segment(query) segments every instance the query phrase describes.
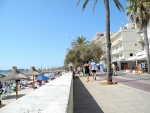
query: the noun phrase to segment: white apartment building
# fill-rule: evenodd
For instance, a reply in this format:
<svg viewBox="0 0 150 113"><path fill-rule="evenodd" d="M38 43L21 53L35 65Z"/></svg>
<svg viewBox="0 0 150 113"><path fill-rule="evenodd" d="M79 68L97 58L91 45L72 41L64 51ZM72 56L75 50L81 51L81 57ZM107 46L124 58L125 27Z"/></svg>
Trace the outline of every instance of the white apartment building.
<svg viewBox="0 0 150 113"><path fill-rule="evenodd" d="M96 33L92 40L93 41L95 41L95 43L99 44L99 45L103 51L103 55L102 55L100 60L100 64L105 64L105 62L106 61L102 60L105 56L106 58L106 52L107 54L106 50L107 52L106 43L106 33L104 32L100 32ZM110 37L111 36L115 33L110 33Z"/></svg>
<svg viewBox="0 0 150 113"><path fill-rule="evenodd" d="M105 33L103 32L99 32L97 33L96 33L92 40L93 41L97 44L100 45L101 49L102 47L103 52L103 56L102 57L106 55L106 42ZM104 64L104 62L101 63Z"/></svg>
<svg viewBox="0 0 150 113"><path fill-rule="evenodd" d="M140 34L139 32L138 34L138 29L134 23L129 23L124 26L125 27L120 27L120 30L117 32L112 36L111 37L111 44L112 42L111 48L112 58L112 62L118 63L116 64L119 66L119 70L123 70L124 69L124 65L128 63L127 62L129 63L129 61L126 61L126 59L132 56L133 56L140 51L144 50L144 42L143 38ZM131 62L133 62L132 60Z"/></svg>

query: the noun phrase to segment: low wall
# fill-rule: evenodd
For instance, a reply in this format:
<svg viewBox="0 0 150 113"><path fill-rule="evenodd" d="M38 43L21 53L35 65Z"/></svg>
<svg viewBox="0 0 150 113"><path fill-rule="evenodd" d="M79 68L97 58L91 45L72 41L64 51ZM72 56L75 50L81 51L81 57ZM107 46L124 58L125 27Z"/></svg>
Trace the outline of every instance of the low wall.
<svg viewBox="0 0 150 113"><path fill-rule="evenodd" d="M14 101L6 106L2 108L0 108L0 113L32 113L36 112L41 113L73 113L73 84L72 73L67 73L52 81L30 93L29 93L21 98L17 99L19 100Z"/></svg>

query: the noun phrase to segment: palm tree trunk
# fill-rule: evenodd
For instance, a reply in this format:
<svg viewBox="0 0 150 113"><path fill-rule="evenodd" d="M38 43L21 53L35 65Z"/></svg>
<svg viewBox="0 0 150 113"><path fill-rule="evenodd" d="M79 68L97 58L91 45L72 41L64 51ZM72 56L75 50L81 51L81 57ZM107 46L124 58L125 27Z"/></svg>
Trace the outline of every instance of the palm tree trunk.
<svg viewBox="0 0 150 113"><path fill-rule="evenodd" d="M104 3L105 3L106 15L106 37L107 51L107 83L110 84L112 83L112 78L111 63L111 48L110 33L110 13L109 4L109 0L105 0Z"/></svg>
<svg viewBox="0 0 150 113"><path fill-rule="evenodd" d="M147 59L147 64L148 74L150 74L150 60L149 49L149 45L147 33L147 22L143 21L143 34L145 46L145 48Z"/></svg>

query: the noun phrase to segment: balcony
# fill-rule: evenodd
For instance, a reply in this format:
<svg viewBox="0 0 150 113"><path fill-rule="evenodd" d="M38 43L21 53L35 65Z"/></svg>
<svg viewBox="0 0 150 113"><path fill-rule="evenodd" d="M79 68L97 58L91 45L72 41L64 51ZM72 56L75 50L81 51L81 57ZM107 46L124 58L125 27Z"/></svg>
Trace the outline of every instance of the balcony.
<svg viewBox="0 0 150 113"><path fill-rule="evenodd" d="M120 30L111 36L111 40L115 39L117 36L121 34L121 30Z"/></svg>
<svg viewBox="0 0 150 113"><path fill-rule="evenodd" d="M140 29L139 28L136 32L139 34L143 33L144 32Z"/></svg>
<svg viewBox="0 0 150 113"><path fill-rule="evenodd" d="M144 41L143 36L141 36L138 40L139 43L143 43Z"/></svg>
<svg viewBox="0 0 150 113"><path fill-rule="evenodd" d="M123 49L121 48L116 49L118 50L113 50L112 52L112 56L113 55L123 52Z"/></svg>
<svg viewBox="0 0 150 113"><path fill-rule="evenodd" d="M138 51L144 51L144 48L140 48L142 49L138 49Z"/></svg>
<svg viewBox="0 0 150 113"><path fill-rule="evenodd" d="M122 38L119 38L119 39L113 42L111 47L113 47L121 43L122 43Z"/></svg>
<svg viewBox="0 0 150 113"><path fill-rule="evenodd" d="M112 62L125 60L124 57L119 57L117 58L112 58Z"/></svg>

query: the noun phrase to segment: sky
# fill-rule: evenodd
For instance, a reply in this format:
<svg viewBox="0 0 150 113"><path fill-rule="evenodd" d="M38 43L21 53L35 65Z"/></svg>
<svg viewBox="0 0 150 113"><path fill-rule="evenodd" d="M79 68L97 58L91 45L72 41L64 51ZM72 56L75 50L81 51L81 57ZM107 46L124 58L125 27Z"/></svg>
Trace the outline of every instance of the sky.
<svg viewBox="0 0 150 113"><path fill-rule="evenodd" d="M29 69L31 66L35 66L37 68L46 68L63 66L65 57L67 52L67 48L71 48L71 42L73 42L78 36L82 36L86 37L88 41L91 41L94 36L97 32L105 32L106 27L105 22L106 24L105 13L105 9L103 0L99 0L95 8L94 15L92 11L94 2L94 0L90 1L84 11L82 11L82 7L84 0L81 0L80 5L76 6L78 0L0 0L0 60L0 70L10 69L15 66L20 69L21 68ZM123 26L129 22L125 12L120 12L116 7L113 1L114 0L110 0L110 12L111 32L117 32L120 28L120 26ZM125 9L127 4L125 0L120 0Z"/></svg>

